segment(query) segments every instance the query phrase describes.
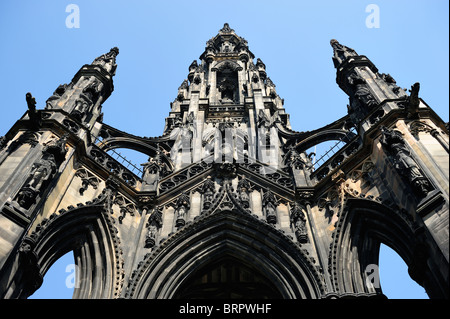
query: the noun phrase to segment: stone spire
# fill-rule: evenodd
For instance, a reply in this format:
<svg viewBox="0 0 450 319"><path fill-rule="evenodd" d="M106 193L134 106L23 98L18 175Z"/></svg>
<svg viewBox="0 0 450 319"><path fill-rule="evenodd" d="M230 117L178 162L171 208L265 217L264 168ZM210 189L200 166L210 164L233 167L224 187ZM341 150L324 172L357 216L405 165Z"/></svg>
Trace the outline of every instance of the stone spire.
<svg viewBox="0 0 450 319"><path fill-rule="evenodd" d="M333 61L335 68L337 68L350 57L353 56L358 56L358 55L355 50L352 49L339 43L337 40L333 39L330 42L330 43L333 49L334 54L333 55Z"/></svg>
<svg viewBox="0 0 450 319"><path fill-rule="evenodd" d="M91 63L94 65L99 65L103 67L103 69L104 69L112 75L114 76L115 75L115 71L117 67L116 62L116 58L119 53L119 49L117 47L113 47L109 52L98 57Z"/></svg>

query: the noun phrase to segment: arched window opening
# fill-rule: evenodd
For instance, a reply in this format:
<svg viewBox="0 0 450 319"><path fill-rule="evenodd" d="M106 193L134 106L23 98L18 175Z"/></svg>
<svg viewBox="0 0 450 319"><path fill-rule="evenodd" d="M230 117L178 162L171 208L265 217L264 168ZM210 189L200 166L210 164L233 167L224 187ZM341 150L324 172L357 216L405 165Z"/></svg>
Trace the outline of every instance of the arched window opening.
<svg viewBox="0 0 450 319"><path fill-rule="evenodd" d="M71 299L77 284L76 269L72 250L58 259L50 268L45 275L41 287L32 294L28 299Z"/></svg>
<svg viewBox="0 0 450 319"><path fill-rule="evenodd" d="M229 69L225 69L220 72L218 72L217 78L217 87L220 93L220 100L222 104L235 104L239 102L238 89L238 78L237 73Z"/></svg>
<svg viewBox="0 0 450 319"><path fill-rule="evenodd" d="M383 244L380 245L379 267L380 284L384 295L385 295L390 299L427 299L429 298L425 291L425 289L415 282L408 274L408 267L400 256L391 248Z"/></svg>

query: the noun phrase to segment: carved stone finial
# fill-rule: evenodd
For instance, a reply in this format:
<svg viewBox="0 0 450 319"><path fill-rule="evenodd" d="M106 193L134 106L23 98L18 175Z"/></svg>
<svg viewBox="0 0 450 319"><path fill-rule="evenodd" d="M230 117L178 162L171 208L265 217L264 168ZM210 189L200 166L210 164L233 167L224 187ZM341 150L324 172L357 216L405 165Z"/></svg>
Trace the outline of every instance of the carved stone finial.
<svg viewBox="0 0 450 319"><path fill-rule="evenodd" d="M334 54L332 60L333 58L333 63L336 68L345 61L346 61L348 57L354 56L358 55L355 50L352 49L339 43L337 40L333 39L330 42L330 43L333 49Z"/></svg>
<svg viewBox="0 0 450 319"><path fill-rule="evenodd" d="M218 31L220 32L218 33L229 33L234 32L234 30L230 28L228 23L224 23L224 25L222 29Z"/></svg>
<svg viewBox="0 0 450 319"><path fill-rule="evenodd" d="M94 60L92 64L94 65L98 65L100 66L112 75L114 75L117 67L116 62L116 57L119 53L119 48L115 47L109 50L109 52L98 57Z"/></svg>

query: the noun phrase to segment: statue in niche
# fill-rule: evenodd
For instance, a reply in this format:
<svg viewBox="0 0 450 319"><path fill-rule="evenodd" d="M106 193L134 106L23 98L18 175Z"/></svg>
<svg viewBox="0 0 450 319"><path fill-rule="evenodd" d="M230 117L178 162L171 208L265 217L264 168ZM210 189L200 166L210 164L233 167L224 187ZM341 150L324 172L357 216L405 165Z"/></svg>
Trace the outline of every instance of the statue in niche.
<svg viewBox="0 0 450 319"><path fill-rule="evenodd" d="M89 106L88 102L83 99L77 99L75 102L75 106L71 114L75 118L79 121L82 122L87 111Z"/></svg>
<svg viewBox="0 0 450 319"><path fill-rule="evenodd" d="M406 178L414 190L416 194L422 197L426 196L431 189L431 186L427 178L423 175L414 159L413 158L403 137L401 132L389 129L383 126L382 125L381 130L382 135L380 141L386 150L388 155L393 161L395 169L399 172L399 174Z"/></svg>
<svg viewBox="0 0 450 319"><path fill-rule="evenodd" d="M16 202L23 208L28 209L35 201L38 194L39 194L44 183L53 177L56 172L57 166L53 154L46 153L39 161L34 164L27 180L24 187L22 187L18 194L16 198Z"/></svg>
<svg viewBox="0 0 450 319"><path fill-rule="evenodd" d="M236 87L234 81L227 77L225 77L220 81L219 86L219 92L221 92L221 102L225 104L230 104L234 103L234 92Z"/></svg>
<svg viewBox="0 0 450 319"><path fill-rule="evenodd" d="M266 217L267 222L271 224L276 224L277 220L276 209L276 199L272 192L270 190L265 193L264 194L262 203L264 208L264 210Z"/></svg>
<svg viewBox="0 0 450 319"><path fill-rule="evenodd" d="M378 104L372 95L366 84L366 81L359 75L354 72L350 75L349 79L349 83L354 87L354 96L356 100L360 103L362 107L368 110L369 110L376 106Z"/></svg>
<svg viewBox="0 0 450 319"><path fill-rule="evenodd" d="M203 209L208 209L212 204L212 203L214 196L214 189L215 191L214 183L212 180L211 176L208 176L204 184L203 185Z"/></svg>
<svg viewBox="0 0 450 319"><path fill-rule="evenodd" d="M190 206L189 201L189 196L186 194L182 194L180 198L178 199L176 207L176 222L175 226L177 227L181 227L185 225L187 213Z"/></svg>
<svg viewBox="0 0 450 319"><path fill-rule="evenodd" d="M52 154L48 154L48 155L44 157L39 161L33 165L33 168L30 174L30 180L27 184L27 187L29 187L38 192L42 186L43 182L49 179L51 175L53 175L56 171L56 165L54 157Z"/></svg>
<svg viewBox="0 0 450 319"><path fill-rule="evenodd" d="M238 183L237 189L238 191L239 197L243 207L245 208L249 208L250 204L250 199L249 195L250 185L245 176L243 176L241 180Z"/></svg>
<svg viewBox="0 0 450 319"><path fill-rule="evenodd" d="M294 202L293 207L292 205L290 213L291 217L291 225L293 225L294 231L294 232L299 243L307 243L308 241L308 237L305 217L301 206L296 202Z"/></svg>
<svg viewBox="0 0 450 319"><path fill-rule="evenodd" d="M273 224L277 223L277 219L275 211L275 207L273 203L269 201L265 207L266 217L267 222Z"/></svg>
<svg viewBox="0 0 450 319"><path fill-rule="evenodd" d="M305 220L299 218L294 222L295 234L297 238L297 239L300 243L304 243L308 242L308 239L306 225Z"/></svg>
<svg viewBox="0 0 450 319"><path fill-rule="evenodd" d="M151 224L148 228L148 230L145 241L145 248L149 248L153 247L156 243L156 238L158 229L155 224Z"/></svg>
<svg viewBox="0 0 450 319"><path fill-rule="evenodd" d="M145 244L145 248L151 248L156 245L156 241L158 234L159 229L162 227L162 213L159 207L155 207L157 208L154 208L152 213L148 221L146 226L148 230L146 235Z"/></svg>

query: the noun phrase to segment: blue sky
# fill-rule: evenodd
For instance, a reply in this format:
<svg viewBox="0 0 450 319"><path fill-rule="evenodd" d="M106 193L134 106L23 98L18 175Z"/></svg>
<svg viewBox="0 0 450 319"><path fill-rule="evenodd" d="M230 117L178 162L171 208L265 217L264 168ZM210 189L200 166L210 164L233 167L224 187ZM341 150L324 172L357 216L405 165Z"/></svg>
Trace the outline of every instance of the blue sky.
<svg viewBox="0 0 450 319"><path fill-rule="evenodd" d="M85 1L77 0L42 1L0 1L0 99L1 103L0 136L4 134L26 110L25 93L30 91L36 99L38 108L44 108L46 100L60 84L69 83L79 68L115 46L119 47L118 66L114 80L115 90L109 99L103 104L104 122L117 128L139 136L158 136L162 134L165 118L170 111L169 103L175 99L178 87L187 76L189 64L203 52L207 40L216 35L225 22L248 41L250 50L265 63L268 75L276 85L277 93L283 98L294 130L305 131L316 129L334 121L346 114L348 98L335 83L336 72L331 61L332 52L329 41L334 38L369 58L382 73L390 73L401 87L408 88L415 82L421 82L420 95L446 123L449 117L449 83L448 1L436 0L404 0L286 1L246 0L210 1L202 0L180 1L121 1L108 0ZM405 273L400 266L381 267L382 289L389 298L420 298L425 296L422 288L415 290L408 277L395 274L388 281L398 290L389 294L383 271L392 268ZM62 277L46 275L44 287L51 286L40 298L67 296L67 288L56 289L56 285L66 280L65 266L69 261L62 259ZM80 28L67 28L66 19L69 14L65 8L70 4L76 4L80 10ZM367 13L365 9L371 3L379 8L380 28L368 28L366 24ZM382 256L395 261L396 255L383 252Z"/></svg>

